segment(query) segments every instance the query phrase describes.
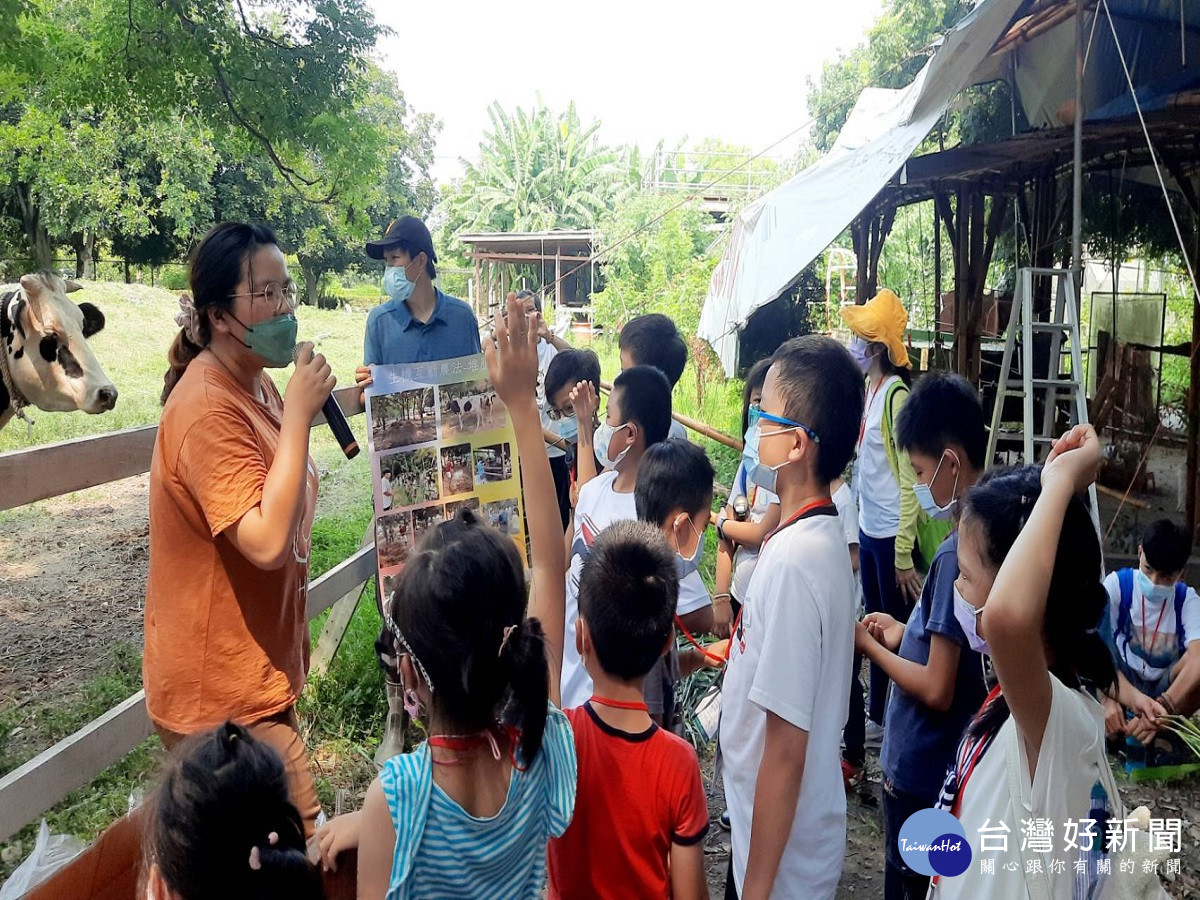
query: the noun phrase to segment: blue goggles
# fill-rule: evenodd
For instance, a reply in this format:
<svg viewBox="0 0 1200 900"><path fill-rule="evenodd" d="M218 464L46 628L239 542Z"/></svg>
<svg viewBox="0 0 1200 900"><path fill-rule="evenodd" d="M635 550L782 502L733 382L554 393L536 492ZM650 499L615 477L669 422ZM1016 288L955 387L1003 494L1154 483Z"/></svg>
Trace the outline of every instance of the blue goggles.
<svg viewBox="0 0 1200 900"><path fill-rule="evenodd" d="M806 425L786 418L773 415L761 410L758 415L760 428L763 421L803 431L814 443L819 443L819 437L813 429ZM771 432L772 434L781 432Z"/></svg>

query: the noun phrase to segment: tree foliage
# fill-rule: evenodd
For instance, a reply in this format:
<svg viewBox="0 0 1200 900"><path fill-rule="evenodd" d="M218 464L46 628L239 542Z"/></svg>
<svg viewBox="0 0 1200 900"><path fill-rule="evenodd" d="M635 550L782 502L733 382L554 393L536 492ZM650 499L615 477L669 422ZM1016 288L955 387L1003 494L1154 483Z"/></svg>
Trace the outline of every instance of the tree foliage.
<svg viewBox="0 0 1200 900"><path fill-rule="evenodd" d="M464 161L465 175L448 193L446 205L448 231L528 231L593 227L603 214L613 206L626 180L618 155L597 139L598 121L584 126L573 103L558 114L539 103L531 111L518 107L511 115L496 102L487 109L491 125L481 141L479 162Z"/></svg>
<svg viewBox="0 0 1200 900"><path fill-rule="evenodd" d="M669 193L640 192L629 197L601 221L599 246L609 248L605 255L604 289L592 298L598 319L617 327L635 316L648 312L659 312L670 316L683 334L694 334L717 254L710 251L715 236L710 229L712 220L695 201L681 204L682 197Z"/></svg>
<svg viewBox="0 0 1200 900"><path fill-rule="evenodd" d="M120 0L0 0L0 32L9 39L0 63L0 213L0 237L19 236L21 250L37 265L49 266L57 244L72 244L81 260L101 240L131 261L155 264L180 256L213 221L233 217L271 222L315 283L324 268L360 259L363 238L401 212L425 213L435 197L429 175L436 124L431 117L412 114L396 81L369 60L380 31L365 0L165 0L153 4Z"/></svg>

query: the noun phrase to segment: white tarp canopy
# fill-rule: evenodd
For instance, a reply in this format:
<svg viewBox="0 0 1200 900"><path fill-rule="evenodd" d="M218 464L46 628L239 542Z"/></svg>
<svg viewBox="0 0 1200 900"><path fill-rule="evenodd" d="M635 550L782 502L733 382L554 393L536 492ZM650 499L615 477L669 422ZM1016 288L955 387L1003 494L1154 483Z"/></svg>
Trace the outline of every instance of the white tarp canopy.
<svg viewBox="0 0 1200 900"><path fill-rule="evenodd" d="M812 166L748 206L735 220L728 245L713 274L697 331L718 353L727 375L732 376L737 367L738 333L756 309L776 299L794 282L800 272L839 236L901 167L941 117L950 101L966 86L1020 7L1022 0L984 0L948 34L929 61L908 87L899 90L872 88L863 91L831 151Z"/></svg>

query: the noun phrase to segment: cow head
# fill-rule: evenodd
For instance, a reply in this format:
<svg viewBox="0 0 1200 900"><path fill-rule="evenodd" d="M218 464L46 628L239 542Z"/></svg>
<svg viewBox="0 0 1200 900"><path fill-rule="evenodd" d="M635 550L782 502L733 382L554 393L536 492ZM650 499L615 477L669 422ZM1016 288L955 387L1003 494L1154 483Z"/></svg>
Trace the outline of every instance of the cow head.
<svg viewBox="0 0 1200 900"><path fill-rule="evenodd" d="M110 410L116 405L117 391L92 353L86 339L102 329L105 321L102 312L91 303L76 304L67 298L68 293L79 290L80 286L50 273L23 276L20 281L21 290L13 294L0 291L0 348L13 386L20 396L16 398L45 411L84 411L94 415ZM1 383L0 392L8 393Z"/></svg>

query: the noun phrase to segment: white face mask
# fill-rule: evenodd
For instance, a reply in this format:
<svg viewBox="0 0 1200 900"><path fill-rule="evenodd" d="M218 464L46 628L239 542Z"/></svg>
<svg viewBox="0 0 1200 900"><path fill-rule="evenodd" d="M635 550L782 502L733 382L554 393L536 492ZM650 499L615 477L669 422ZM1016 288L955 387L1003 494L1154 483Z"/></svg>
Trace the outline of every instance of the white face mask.
<svg viewBox="0 0 1200 900"><path fill-rule="evenodd" d="M622 429L630 427L629 423L618 426L613 426L605 422L596 429L593 440L596 457L606 472L616 468L631 449L631 445L622 450L614 460L609 457L610 443L616 432Z"/></svg>
<svg viewBox="0 0 1200 900"><path fill-rule="evenodd" d="M983 654L990 655L990 649L985 639L979 636L977 629L978 616L982 611L982 607L975 609L961 594L956 584L953 588L955 618L967 638L971 650Z"/></svg>
<svg viewBox="0 0 1200 900"><path fill-rule="evenodd" d="M936 479L942 464L945 460L945 452L942 457L928 483L924 484L914 483L913 490L923 511L931 518L937 520L946 520L951 518L956 501L958 482L958 474L956 473L950 500L945 506L939 506L933 497L931 487ZM948 450L948 452L955 457L955 461L960 462L953 450Z"/></svg>
<svg viewBox="0 0 1200 900"><path fill-rule="evenodd" d="M696 536L696 547L690 556L686 557L682 556L681 547L677 550L676 565L678 575L681 580L697 570L702 556L704 542L703 536L696 528L695 524L688 517L687 521L692 531ZM676 534L677 547L680 547L678 534Z"/></svg>

